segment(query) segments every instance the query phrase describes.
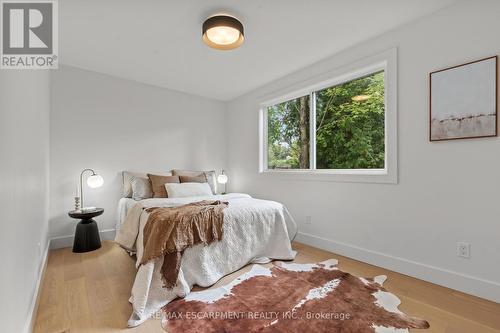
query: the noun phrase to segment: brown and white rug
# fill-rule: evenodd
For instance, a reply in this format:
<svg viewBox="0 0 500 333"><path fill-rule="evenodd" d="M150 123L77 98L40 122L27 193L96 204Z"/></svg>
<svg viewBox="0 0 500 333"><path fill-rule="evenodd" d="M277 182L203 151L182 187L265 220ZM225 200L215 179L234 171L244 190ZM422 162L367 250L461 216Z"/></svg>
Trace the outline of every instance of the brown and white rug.
<svg viewBox="0 0 500 333"><path fill-rule="evenodd" d="M376 333L387 332L398 333L409 332L408 328L429 328L429 322L403 314L398 308L400 301L395 295L386 291L382 286L387 276L378 276L374 278L359 278L341 271L336 266L337 260L331 259L317 264L302 264L278 262L271 268L254 265L251 270L227 285L216 289L194 292L165 306L163 310L162 326L168 333L245 332L263 332L296 333L309 332Z"/></svg>

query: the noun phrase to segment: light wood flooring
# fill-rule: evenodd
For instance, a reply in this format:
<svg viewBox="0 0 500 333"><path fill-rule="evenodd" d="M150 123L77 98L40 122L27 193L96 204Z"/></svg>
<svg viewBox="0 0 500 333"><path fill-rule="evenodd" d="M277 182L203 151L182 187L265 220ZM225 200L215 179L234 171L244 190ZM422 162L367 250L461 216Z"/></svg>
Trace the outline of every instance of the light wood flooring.
<svg viewBox="0 0 500 333"><path fill-rule="evenodd" d="M131 312L131 306L128 301L136 270L134 266L134 257L131 257L114 242L105 241L102 248L96 251L82 254L72 253L71 248L51 250L40 294L38 310L34 327L34 333L82 332L87 333L123 332L165 332L160 328L160 319L150 319L140 326L132 329L125 328ZM314 262L335 258L339 260L339 268L356 276L371 277L382 274L389 276L384 286L401 299L400 309L408 314L426 319L432 327L427 330L412 330L412 332L433 333L500 333L500 304L491 302L364 263L298 243L294 243L294 247L298 252L296 263ZM213 288L224 284L250 269L249 265L219 281Z"/></svg>

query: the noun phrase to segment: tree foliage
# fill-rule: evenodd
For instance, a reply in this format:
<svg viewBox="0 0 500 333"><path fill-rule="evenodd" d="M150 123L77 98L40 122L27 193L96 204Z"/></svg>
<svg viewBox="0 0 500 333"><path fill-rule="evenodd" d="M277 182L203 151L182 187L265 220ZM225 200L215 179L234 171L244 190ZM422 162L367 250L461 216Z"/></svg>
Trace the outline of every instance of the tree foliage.
<svg viewBox="0 0 500 333"><path fill-rule="evenodd" d="M309 168L309 155L304 154L304 147L308 148L309 144L310 119L309 118L309 96L304 96L299 98L277 104L268 108L268 168L272 169L279 168Z"/></svg>
<svg viewBox="0 0 500 333"><path fill-rule="evenodd" d="M316 163L318 169L351 169L384 168L384 104L384 75L383 71L316 92ZM309 95L275 105L268 108L268 168L309 168L309 151L304 151L304 147L309 147L309 117L304 119L304 111L309 115ZM305 102L307 110L303 108Z"/></svg>

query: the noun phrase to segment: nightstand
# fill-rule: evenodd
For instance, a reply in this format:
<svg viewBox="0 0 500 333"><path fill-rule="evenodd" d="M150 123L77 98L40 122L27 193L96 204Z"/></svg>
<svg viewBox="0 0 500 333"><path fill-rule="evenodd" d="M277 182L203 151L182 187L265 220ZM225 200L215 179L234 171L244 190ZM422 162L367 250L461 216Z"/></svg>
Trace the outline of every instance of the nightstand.
<svg viewBox="0 0 500 333"><path fill-rule="evenodd" d="M79 211L71 211L67 214L71 217L75 219L81 219L81 221L77 224L76 228L74 241L73 248L73 252L80 253L92 251L100 248L101 245L98 227L96 222L93 218L102 214L103 214L104 210L103 208L96 208L91 210Z"/></svg>

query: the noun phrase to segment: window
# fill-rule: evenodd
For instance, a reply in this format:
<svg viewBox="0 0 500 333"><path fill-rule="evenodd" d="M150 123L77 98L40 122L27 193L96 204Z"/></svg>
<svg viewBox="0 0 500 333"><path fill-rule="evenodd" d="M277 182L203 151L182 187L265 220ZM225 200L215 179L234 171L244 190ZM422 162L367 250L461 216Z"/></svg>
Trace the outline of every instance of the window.
<svg viewBox="0 0 500 333"><path fill-rule="evenodd" d="M369 75L315 92L314 93L316 109L316 169L384 169L385 151L385 130L384 117L385 113L384 90L384 70Z"/></svg>
<svg viewBox="0 0 500 333"><path fill-rule="evenodd" d="M267 132L268 134L268 169L310 169L309 149L310 143L310 96L307 95L284 102L270 106L267 108L268 124Z"/></svg>
<svg viewBox="0 0 500 333"><path fill-rule="evenodd" d="M367 66L360 70L336 76L332 79L317 84L263 104L262 111L262 144L261 172L281 172L311 174L362 175L378 175L383 182L396 182L396 160L395 67L395 54L385 61ZM384 180L379 176L391 176Z"/></svg>

